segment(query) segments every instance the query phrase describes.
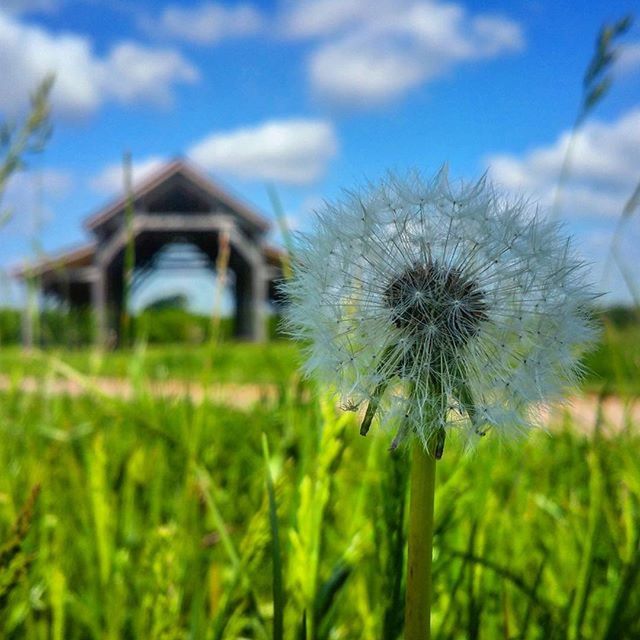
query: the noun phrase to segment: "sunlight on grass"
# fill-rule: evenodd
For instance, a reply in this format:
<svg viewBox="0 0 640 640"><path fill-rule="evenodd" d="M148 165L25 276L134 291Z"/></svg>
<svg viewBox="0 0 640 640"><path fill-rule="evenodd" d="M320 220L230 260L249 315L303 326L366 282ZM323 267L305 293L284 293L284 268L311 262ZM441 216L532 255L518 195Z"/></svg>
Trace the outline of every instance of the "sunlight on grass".
<svg viewBox="0 0 640 640"><path fill-rule="evenodd" d="M360 437L352 414L336 415L333 404L306 400L289 387L275 405L239 411L209 404L140 396L133 400L3 393L0 412L0 539L5 539L31 486L37 483L43 488L23 549L31 564L27 574L0 604L2 637L86 638L250 638L269 637L273 620L271 570L273 514L265 481L262 433L268 433L270 468L279 526L284 588L284 637L298 639L301 628L313 629L313 638L399 638L407 462L406 452L387 453L387 437L376 432L367 440ZM640 436L630 429L608 438L581 435L569 423L552 437L540 433L521 448L487 439L476 455L466 455L453 445L441 464L436 519L434 626L438 637L618 638L640 633L640 596L632 587L640 560L640 468L636 454ZM0 587L8 582L7 567L0 572Z"/></svg>

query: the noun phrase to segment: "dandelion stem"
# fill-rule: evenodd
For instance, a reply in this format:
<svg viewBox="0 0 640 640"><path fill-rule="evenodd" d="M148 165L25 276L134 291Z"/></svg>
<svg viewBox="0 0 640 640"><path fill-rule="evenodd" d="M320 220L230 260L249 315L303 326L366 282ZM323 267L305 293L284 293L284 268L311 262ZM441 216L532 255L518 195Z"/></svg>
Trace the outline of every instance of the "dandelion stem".
<svg viewBox="0 0 640 640"><path fill-rule="evenodd" d="M432 452L426 450L420 439L414 438L411 475L411 489L408 542L407 580L405 610L405 640L431 640L430 624L430 617L432 594L432 558L434 514L435 474L436 460Z"/></svg>

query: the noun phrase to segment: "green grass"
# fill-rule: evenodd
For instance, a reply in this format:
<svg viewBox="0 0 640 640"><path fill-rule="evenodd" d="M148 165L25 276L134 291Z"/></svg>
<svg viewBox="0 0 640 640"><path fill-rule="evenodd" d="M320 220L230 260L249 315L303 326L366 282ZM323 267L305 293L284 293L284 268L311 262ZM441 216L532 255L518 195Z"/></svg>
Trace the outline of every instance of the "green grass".
<svg viewBox="0 0 640 640"><path fill-rule="evenodd" d="M284 395L276 406L258 406L247 412L143 396L132 402L94 398L45 397L17 393L3 394L0 411L0 539L8 537L8 528L34 482L43 487L24 552L35 554L31 567L0 613L0 635L5 638L270 638L273 617L271 573L272 528L265 479L262 433L269 439L283 561L285 638L297 638L306 618L307 638L397 638L401 625L405 487L408 461L404 452L388 454L389 435L374 427L370 438L361 438L352 415L336 416L332 407ZM606 440L581 436L567 424L568 430L508 448L491 438L482 441L476 455L465 455L453 444L439 466L436 525L434 624L438 638L631 638L640 633L640 590L633 589L640 564L640 489L639 436L631 430Z"/></svg>
<svg viewBox="0 0 640 640"><path fill-rule="evenodd" d="M73 350L56 349L36 350L26 354L19 346L8 346L0 349L0 372L17 379L23 376L43 376L51 374L51 359L56 359L67 364L83 374L113 377L124 377L140 373L152 380L172 379L201 380L224 383L258 383L285 384L295 376L300 360L299 346L287 340L278 340L262 345L243 343L224 342L216 346L180 344L150 345L136 349L128 349L102 353L86 347ZM640 395L640 328L636 323L618 327L608 323L603 331L600 344L584 358L586 371L584 386L588 391L597 392L606 387L609 392L625 395Z"/></svg>
<svg viewBox="0 0 640 640"><path fill-rule="evenodd" d="M401 626L407 455L387 453L389 438L375 423L369 438L360 437L352 414L336 415L332 403L319 404L288 389L277 404L240 412L213 405L163 400L143 395L130 402L104 398L4 393L0 405L0 538L8 539L10 526L35 482L42 488L22 554L34 554L29 569L0 608L1 638L270 638L274 621L271 559L273 523L266 486L262 433L267 434L280 534L284 638L364 638L374 640L398 638ZM489 436L471 456L452 443L438 469L434 615L436 638L633 638L640 634L640 590L636 582L640 550L640 436L631 430L606 440L582 436L567 423L566 430L508 448Z"/></svg>
<svg viewBox="0 0 640 640"><path fill-rule="evenodd" d="M595 350L586 356L585 363L587 374L585 382L589 388L596 389L604 388L610 392L625 395L640 395L640 329L640 325L634 324L624 327L617 327L608 323L604 327L601 341Z"/></svg>
<svg viewBox="0 0 640 640"><path fill-rule="evenodd" d="M0 350L0 370L17 380L26 375L42 379L41 393L0 392L0 633L0 638L15 639L193 639L285 638L289 640L398 640L402 629L408 459L405 451L387 452L391 436L374 421L369 437L361 438L354 414L340 414L296 375L297 347L286 342L261 345L223 343L215 348L168 346L101 354L89 350L22 353L17 349ZM636 424L605 439L567 417L561 430L509 446L488 435L471 455L451 441L437 470L433 624L436 639L632 639L640 636L640 438ZM56 362L75 368L79 378L89 375L188 379L196 382L277 383L278 400L241 411L212 404L154 397L142 391L130 401L92 394L73 398L45 393ZM606 342L590 355L588 388L637 393L638 328L630 327L606 334ZM19 515L34 486L41 486L38 500Z"/></svg>
<svg viewBox="0 0 640 640"><path fill-rule="evenodd" d="M41 377L51 373L51 358L67 364L83 374L112 377L126 377L141 372L151 380L179 379L196 381L206 379L210 381L226 383L286 383L295 373L300 360L297 345L287 341L274 341L263 345L225 342L214 347L186 344L141 347L137 349L101 352L86 348L70 351L59 349L36 350L26 353L19 347L7 347L0 350L0 372L15 378L28 375Z"/></svg>

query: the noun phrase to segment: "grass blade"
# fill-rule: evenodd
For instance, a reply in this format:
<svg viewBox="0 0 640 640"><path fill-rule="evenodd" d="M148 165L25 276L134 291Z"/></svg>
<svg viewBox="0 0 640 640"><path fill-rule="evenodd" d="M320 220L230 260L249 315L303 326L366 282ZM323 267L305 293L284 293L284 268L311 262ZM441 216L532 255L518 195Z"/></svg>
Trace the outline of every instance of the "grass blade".
<svg viewBox="0 0 640 640"><path fill-rule="evenodd" d="M625 567L623 571L613 603L606 628L602 636L602 640L615 640L624 636L626 622L626 618L625 614L628 610L628 602L630 597L634 592L634 588L640 572L640 544L639 544L631 561Z"/></svg>
<svg viewBox="0 0 640 640"><path fill-rule="evenodd" d="M272 545L273 589L273 640L282 640L284 636L284 600L283 579L282 562L279 535L279 529L276 499L273 480L270 468L270 459L267 436L263 432L262 441L266 473L266 480L269 504L269 516Z"/></svg>
<svg viewBox="0 0 640 640"><path fill-rule="evenodd" d="M598 404L595 432L596 441L588 453L588 464L590 469L588 527L579 569L576 589L569 613L569 621L568 636L569 640L577 640L582 637L581 630L587 608L594 566L596 559L597 544L602 521L604 494L604 478L597 452L597 441L601 427L602 413L602 404L601 399Z"/></svg>
<svg viewBox="0 0 640 640"><path fill-rule="evenodd" d="M334 568L329 578L323 584L318 591L314 608L314 612L316 619L315 628L320 630L318 634L319 638L329 638L329 629L323 624L338 594L346 582L351 573L352 568L342 560Z"/></svg>

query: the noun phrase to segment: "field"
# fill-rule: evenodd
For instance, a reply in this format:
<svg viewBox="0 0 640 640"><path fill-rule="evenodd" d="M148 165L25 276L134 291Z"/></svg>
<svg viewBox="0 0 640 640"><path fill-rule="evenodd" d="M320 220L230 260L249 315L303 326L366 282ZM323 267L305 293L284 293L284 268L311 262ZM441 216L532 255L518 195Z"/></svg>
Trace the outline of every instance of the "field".
<svg viewBox="0 0 640 640"><path fill-rule="evenodd" d="M191 639L289 638L293 640L390 640L401 637L408 452L387 452L390 438L376 424L368 438L359 437L355 415L337 411L332 401L297 374L298 349L289 343L277 342L262 346L224 343L214 347L152 346L107 355L88 350L22 353L16 346L0 349L0 369L5 383L0 395L0 558L0 637L10 639ZM436 504L434 634L437 639L640 638L640 433L631 419L612 431L595 412L588 424L580 424L566 411L548 433L540 432L524 443L505 443L489 435L471 455L452 441L438 469ZM585 393L614 395L623 404L639 392L640 332L634 326L621 330L609 327L598 350L588 357ZM240 410L206 398L162 397L150 391L147 380L187 380L193 384L269 385L274 393ZM127 398L101 392L99 378L123 378L134 392ZM50 390L52 379L72 380L83 392L72 396ZM24 389L24 379L31 379L36 388Z"/></svg>

